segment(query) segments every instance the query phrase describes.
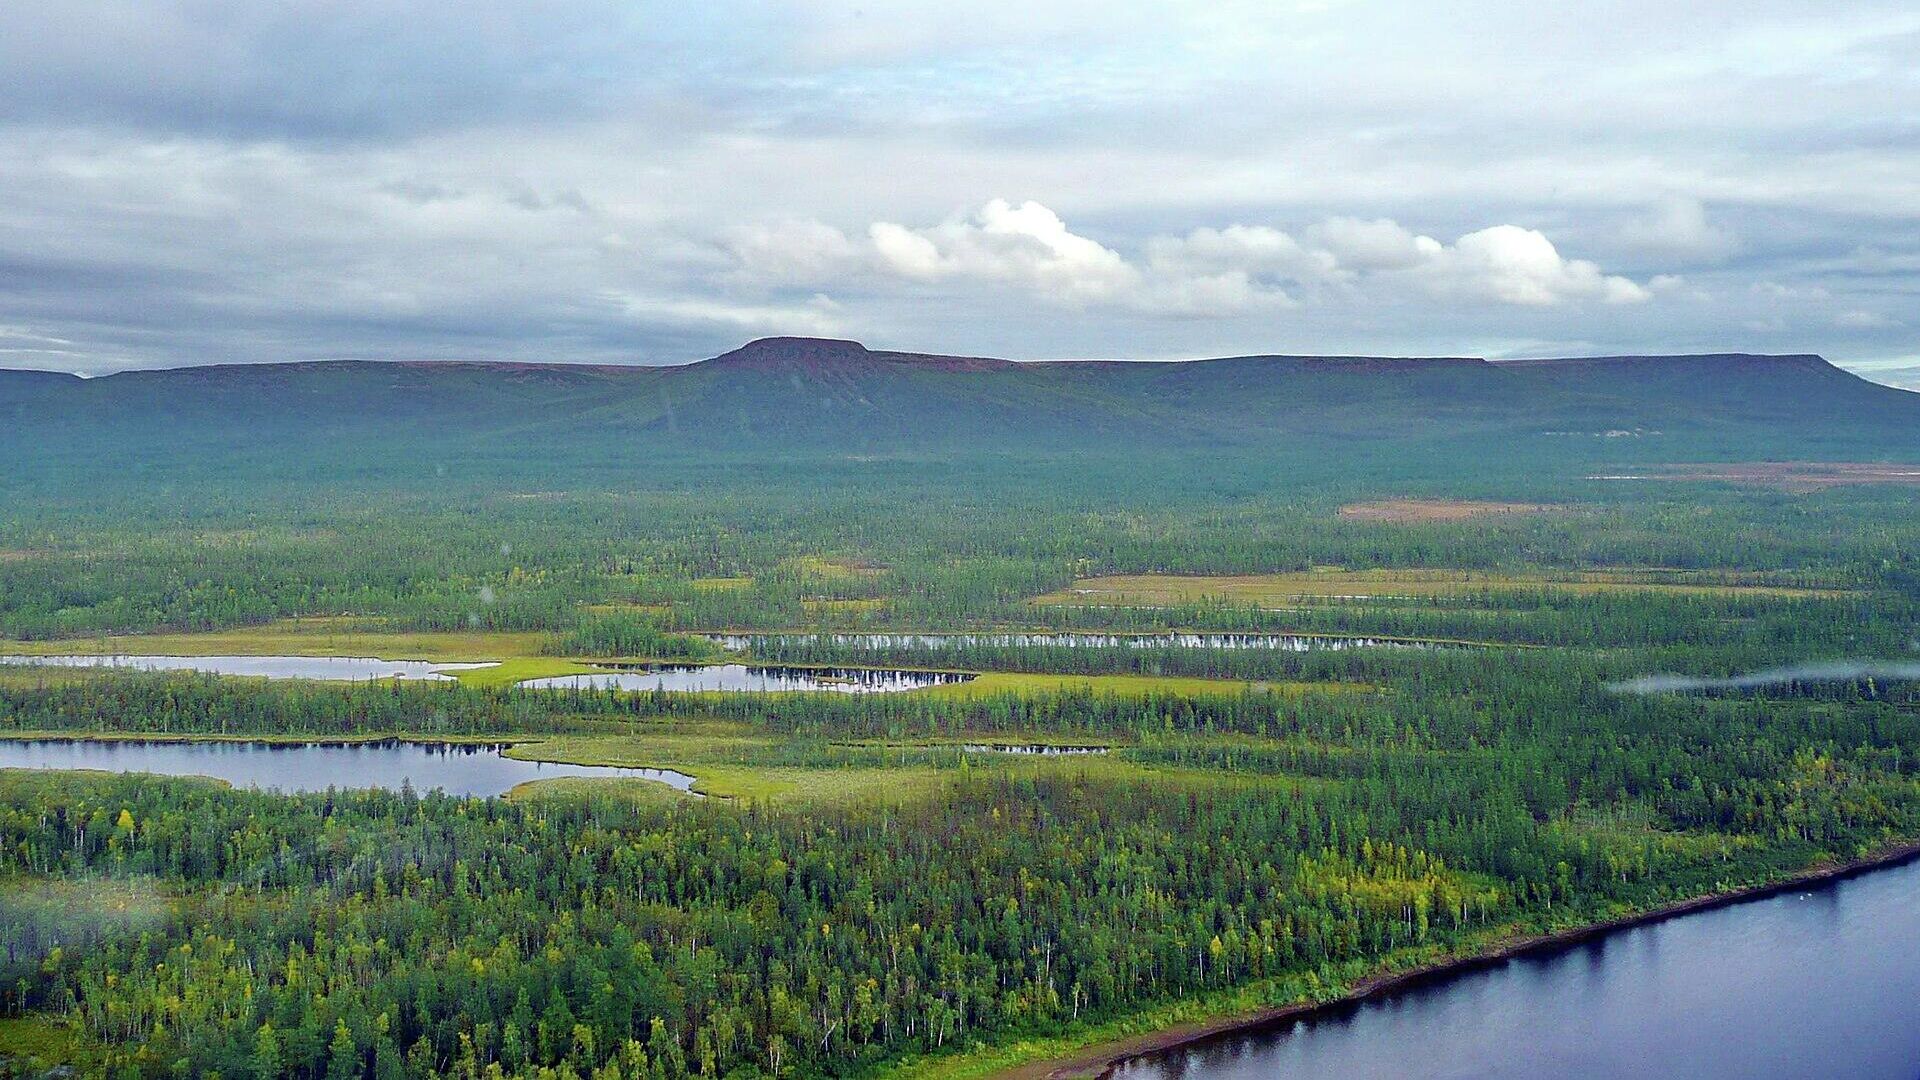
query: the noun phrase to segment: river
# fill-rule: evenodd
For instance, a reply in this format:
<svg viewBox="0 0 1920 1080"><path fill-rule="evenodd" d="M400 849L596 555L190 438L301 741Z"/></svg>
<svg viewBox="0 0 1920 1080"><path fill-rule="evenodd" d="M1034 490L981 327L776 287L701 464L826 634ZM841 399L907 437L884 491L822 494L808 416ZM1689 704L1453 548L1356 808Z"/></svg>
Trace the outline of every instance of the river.
<svg viewBox="0 0 1920 1080"><path fill-rule="evenodd" d="M1538 1080L1619 1080L1672 1077L1693 1080L1781 1080L1820 1077L1907 1080L1920 1076L1920 860L1841 881L1623 930L1563 950L1510 960L1269 1029L1242 1032L1131 1060L1115 1071L1116 1080Z"/></svg>

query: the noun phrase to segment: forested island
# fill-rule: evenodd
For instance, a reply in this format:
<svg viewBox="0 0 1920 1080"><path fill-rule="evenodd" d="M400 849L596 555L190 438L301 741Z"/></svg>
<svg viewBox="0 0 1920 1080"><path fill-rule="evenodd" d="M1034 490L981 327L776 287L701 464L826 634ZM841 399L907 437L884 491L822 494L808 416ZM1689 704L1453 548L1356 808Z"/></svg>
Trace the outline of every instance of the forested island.
<svg viewBox="0 0 1920 1080"><path fill-rule="evenodd" d="M1029 365L777 340L666 373L483 365L290 365L66 379L0 374L0 655L0 737L511 745L515 759L675 770L695 779L688 793L643 778L539 780L499 798L453 798L420 776L397 788L284 793L136 773L0 771L0 1071L114 1076L580 1078L989 1076L1144 1031L1337 998L1382 976L1902 852L1920 838L1920 396L1863 383L1813 358L1613 358L1533 364L1258 357L1180 365ZM680 692L601 685L599 674L718 664L955 674L903 692ZM447 665L438 678L335 681L32 663L39 656L361 656ZM1284 635L1286 647L1225 640L1223 635Z"/></svg>

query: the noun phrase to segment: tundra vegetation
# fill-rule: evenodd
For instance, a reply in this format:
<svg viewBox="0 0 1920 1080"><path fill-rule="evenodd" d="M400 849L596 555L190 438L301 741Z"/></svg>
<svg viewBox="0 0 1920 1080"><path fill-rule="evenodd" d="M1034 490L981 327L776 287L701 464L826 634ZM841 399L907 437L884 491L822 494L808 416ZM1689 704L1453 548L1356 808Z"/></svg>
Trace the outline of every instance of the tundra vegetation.
<svg viewBox="0 0 1920 1080"><path fill-rule="evenodd" d="M577 1078L970 1075L1144 1024L1331 996L1364 977L1882 853L1920 838L1920 686L1897 679L1816 679L1671 694L1619 688L1651 673L1716 678L1829 659L1911 662L1920 629L1920 521L1912 488L1871 482L1780 488L1675 472L1656 483L1596 481L1658 461L1900 459L1911 425L1838 446L1748 423L1649 443L1536 430L1528 442L1446 431L1383 447L1362 439L1216 448L1097 441L1035 454L892 449L663 454L642 467L598 457L603 429L538 465L490 444L410 455L452 464L426 477L374 460L312 459L291 435L225 472L181 455L146 473L47 449L0 482L0 652L285 653L504 662L442 683L272 681L102 669L0 667L0 736L511 740L515 757L672 768L697 776L702 800L637 780L540 782L488 801L412 789L280 795L180 777L0 772L0 1059L108 1076ZM517 681L600 663L716 661L966 670L975 680L898 694L686 693L529 689ZM1393 644L1304 650L835 638L833 632L1264 632L1394 638ZM980 746L1100 746L1106 753L1041 757L981 750ZM766 634L743 655L704 634Z"/></svg>

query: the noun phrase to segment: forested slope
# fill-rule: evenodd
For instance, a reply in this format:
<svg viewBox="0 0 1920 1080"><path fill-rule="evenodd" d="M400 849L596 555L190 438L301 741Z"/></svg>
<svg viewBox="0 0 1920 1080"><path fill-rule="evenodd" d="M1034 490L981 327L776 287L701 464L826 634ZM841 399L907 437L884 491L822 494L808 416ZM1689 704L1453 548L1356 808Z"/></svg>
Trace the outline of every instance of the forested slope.
<svg viewBox="0 0 1920 1080"><path fill-rule="evenodd" d="M1111 457L1201 450L1247 458L1314 447L1345 454L1356 444L1388 444L1415 455L1425 447L1514 449L1629 435L1669 461L1703 458L1897 457L1920 444L1920 395L1865 382L1814 357L1625 357L1492 363L1470 358L1406 359L1258 356L1175 363L1085 362L1031 363L871 351L851 342L767 338L710 361L669 368L505 364L340 362L191 368L81 379L35 372L0 372L0 450L17 470L69 479L116 467L191 474L208 469L207 454L238 454L237 464L314 476L393 475L422 465L513 460L516 468L559 478L589 469L653 467L668 459L870 455L938 456L952 460L1040 450Z"/></svg>

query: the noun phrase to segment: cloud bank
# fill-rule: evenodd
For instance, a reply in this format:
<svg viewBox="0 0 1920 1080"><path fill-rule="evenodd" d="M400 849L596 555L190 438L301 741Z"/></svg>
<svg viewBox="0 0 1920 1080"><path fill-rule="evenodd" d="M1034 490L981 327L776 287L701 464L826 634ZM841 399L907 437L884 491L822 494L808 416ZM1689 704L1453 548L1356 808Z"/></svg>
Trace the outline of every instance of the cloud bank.
<svg viewBox="0 0 1920 1080"><path fill-rule="evenodd" d="M336 357L684 362L765 333L835 333L886 346L1026 357L1186 356L1258 351L1503 355L1694 350L1815 351L1880 372L1913 367L1920 255L1920 12L1890 0L1688 7L1620 0L1563 9L1472 0L1443 8L1405 2L1049 4L780 0L652 9L607 0L246 4L235 0L70 0L9 11L0 47L0 365L84 370Z"/></svg>
<svg viewBox="0 0 1920 1080"><path fill-rule="evenodd" d="M1650 300L1650 289L1622 276L1605 274L1591 261L1565 258L1542 232L1513 225L1496 225L1467 233L1448 245L1386 219L1331 218L1309 227L1300 238L1273 226L1240 224L1197 228L1182 236L1151 236L1134 259L1070 229L1057 213L1038 202L993 199L971 214L920 227L879 220L854 237L816 220L743 230L731 246L746 278L818 286L855 275L920 283L967 282L1009 287L1042 302L1072 308L1119 308L1150 315L1217 317L1298 307L1300 297L1345 296L1362 289L1387 296L1405 292L1436 299L1540 307L1592 301L1615 305Z"/></svg>

